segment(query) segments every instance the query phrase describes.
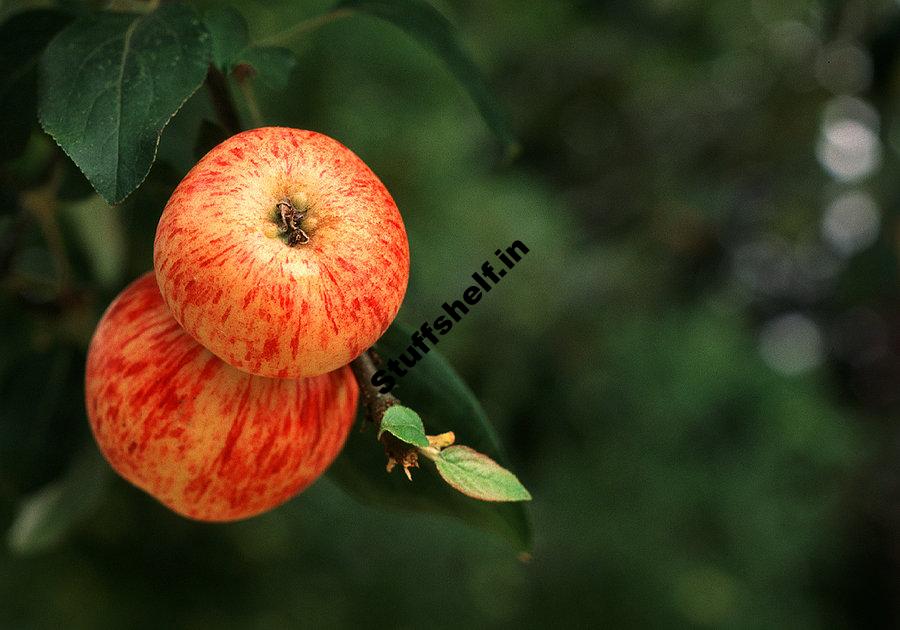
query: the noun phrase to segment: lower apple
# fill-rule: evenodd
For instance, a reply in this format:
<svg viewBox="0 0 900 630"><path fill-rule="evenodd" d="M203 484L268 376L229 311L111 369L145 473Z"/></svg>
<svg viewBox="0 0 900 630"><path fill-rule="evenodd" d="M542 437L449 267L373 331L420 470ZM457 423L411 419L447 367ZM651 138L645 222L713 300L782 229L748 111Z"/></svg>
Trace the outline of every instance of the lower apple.
<svg viewBox="0 0 900 630"><path fill-rule="evenodd" d="M133 282L113 301L100 322L90 345L86 371L86 404L91 427L101 451L117 472L176 512L201 521L226 521L246 518L274 508L300 492L322 474L341 450L355 415L358 389L349 366L315 377L290 380L255 376L235 369L204 348L180 327L165 305L152 272Z"/></svg>

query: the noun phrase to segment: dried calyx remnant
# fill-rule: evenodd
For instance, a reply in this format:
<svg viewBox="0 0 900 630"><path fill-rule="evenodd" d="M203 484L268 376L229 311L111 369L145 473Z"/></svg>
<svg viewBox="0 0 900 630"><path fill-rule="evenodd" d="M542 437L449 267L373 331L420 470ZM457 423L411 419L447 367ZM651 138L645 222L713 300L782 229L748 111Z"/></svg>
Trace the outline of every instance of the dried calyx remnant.
<svg viewBox="0 0 900 630"><path fill-rule="evenodd" d="M286 198L279 201L276 205L276 221L281 232L285 235L287 244L292 247L308 243L310 238L301 226L303 220L307 213L308 208L304 205L298 208L290 199Z"/></svg>

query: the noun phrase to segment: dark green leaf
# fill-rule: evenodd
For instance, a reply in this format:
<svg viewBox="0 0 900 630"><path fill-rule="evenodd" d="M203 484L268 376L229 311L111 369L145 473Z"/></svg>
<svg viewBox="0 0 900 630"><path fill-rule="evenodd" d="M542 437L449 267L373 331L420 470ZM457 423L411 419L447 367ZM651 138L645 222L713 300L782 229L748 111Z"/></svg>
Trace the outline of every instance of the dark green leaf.
<svg viewBox="0 0 900 630"><path fill-rule="evenodd" d="M43 127L83 171L96 190L111 204L120 201L141 184L153 163L162 130L185 101L202 84L210 60L209 35L192 9L182 4L167 4L152 13L143 15L105 13L78 20L66 28L50 43L43 56L40 96L40 116Z"/></svg>
<svg viewBox="0 0 900 630"><path fill-rule="evenodd" d="M46 486L24 500L7 534L7 544L12 551L21 554L31 554L49 549L62 540L71 529L87 517L98 507L109 482L111 468L92 444L77 457L64 477L58 481Z"/></svg>
<svg viewBox="0 0 900 630"><path fill-rule="evenodd" d="M379 439L385 430L406 443L427 448L429 444L422 421L418 414L410 408L400 405L395 405L387 410L382 420L378 435Z"/></svg>
<svg viewBox="0 0 900 630"><path fill-rule="evenodd" d="M384 473L385 455L372 432L352 431L341 455L329 471L330 476L362 500L408 509L445 514L461 519L469 524L502 536L520 550L529 550L531 545L531 530L526 506L521 503L493 503L474 500L459 493L444 482L436 472L426 465L414 473L413 482L408 481L403 475ZM432 350L419 361L398 384L393 393L407 406L416 410L430 435L453 430L457 439L506 466L506 459L495 433L478 401L448 363L436 350ZM409 345L411 331L395 323L375 346L384 360L400 355Z"/></svg>
<svg viewBox="0 0 900 630"><path fill-rule="evenodd" d="M49 42L71 19L68 15L52 9L37 9L14 15L0 26L0 158L4 159L18 155L24 150L27 139L37 124L37 69L41 54Z"/></svg>
<svg viewBox="0 0 900 630"><path fill-rule="evenodd" d="M252 67L257 73L261 81L273 89L282 90L287 86L290 75L297 63L296 55L289 49L278 47L263 47L251 45L249 41L248 26L242 15L232 7L224 6L211 9L204 14L204 20L212 38L213 59L218 68L225 74L230 74L238 64L246 64Z"/></svg>
<svg viewBox="0 0 900 630"><path fill-rule="evenodd" d="M468 54L461 48L453 25L433 7L422 0L343 0L335 6L334 11L353 11L368 14L387 21L399 27L441 57L455 77L467 90L487 123L504 145L508 158L518 153L520 147L502 109L489 89L479 70Z"/></svg>
<svg viewBox="0 0 900 630"><path fill-rule="evenodd" d="M473 498L485 501L524 501L531 500L531 495L514 474L502 467L490 458L468 447L460 445L453 445L442 450L435 463L442 478L449 484L460 492Z"/></svg>

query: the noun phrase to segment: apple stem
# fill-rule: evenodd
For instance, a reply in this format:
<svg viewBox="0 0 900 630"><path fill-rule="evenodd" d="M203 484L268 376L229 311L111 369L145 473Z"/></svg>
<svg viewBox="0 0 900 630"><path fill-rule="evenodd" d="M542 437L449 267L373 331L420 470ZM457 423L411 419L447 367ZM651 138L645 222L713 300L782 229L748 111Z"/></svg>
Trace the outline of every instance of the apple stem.
<svg viewBox="0 0 900 630"><path fill-rule="evenodd" d="M286 233L287 237L287 244L292 247L301 244L305 244L309 242L309 235L301 228L301 223L307 212L307 208L298 209L290 199L284 198L275 205L278 212L277 221L282 232Z"/></svg>

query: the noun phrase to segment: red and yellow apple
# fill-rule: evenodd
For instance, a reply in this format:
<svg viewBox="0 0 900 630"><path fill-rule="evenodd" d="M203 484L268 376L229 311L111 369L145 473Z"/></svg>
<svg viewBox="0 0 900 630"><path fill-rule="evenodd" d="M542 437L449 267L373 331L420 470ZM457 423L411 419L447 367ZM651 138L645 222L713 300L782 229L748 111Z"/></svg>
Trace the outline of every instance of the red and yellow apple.
<svg viewBox="0 0 900 630"><path fill-rule="evenodd" d="M349 363L378 339L397 315L410 275L407 235L398 208L382 182L353 152L332 138L310 131L269 127L238 133L211 150L184 178L172 195L160 219L155 239L154 264L160 290L174 317L190 335L230 365L250 373L270 377L293 378L327 373Z"/></svg>
<svg viewBox="0 0 900 630"><path fill-rule="evenodd" d="M99 323L90 346L86 371L86 403L91 426L102 453L121 475L175 511L191 518L212 521L226 521L249 517L280 505L310 484L331 464L343 445L354 418L358 389L348 366L316 377L289 380L254 376L235 369L204 348L181 328L166 307L152 272L135 281L114 300Z"/></svg>

